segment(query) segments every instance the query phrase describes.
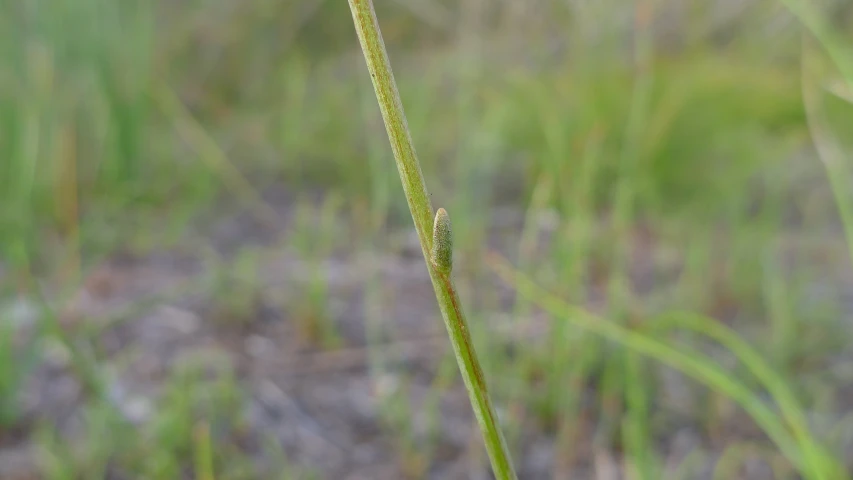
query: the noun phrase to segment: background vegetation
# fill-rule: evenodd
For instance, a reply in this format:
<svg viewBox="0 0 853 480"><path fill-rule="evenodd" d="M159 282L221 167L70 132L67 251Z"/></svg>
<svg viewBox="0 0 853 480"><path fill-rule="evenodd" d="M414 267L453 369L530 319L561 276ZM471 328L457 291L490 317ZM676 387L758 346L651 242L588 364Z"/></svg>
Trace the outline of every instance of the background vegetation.
<svg viewBox="0 0 853 480"><path fill-rule="evenodd" d="M346 2L74 0L23 0L0 5L0 478L90 479L99 478L487 478L489 466L438 314ZM802 466L802 458L853 467L853 366L850 251L845 238L853 132L852 75L853 2L800 3L773 0L501 1L397 0L375 3L433 203L452 213L456 251L454 273L520 478L826 478ZM494 251L564 301L633 331L653 332L657 345L709 359L732 383L749 389L753 407L805 419L809 438L786 450L722 384L695 381L671 364L568 322L537 295L520 296L496 274ZM674 311L695 312L731 329L793 397L787 404L728 343L710 341L707 329L671 328L659 315ZM811 441L824 453L809 458Z"/></svg>

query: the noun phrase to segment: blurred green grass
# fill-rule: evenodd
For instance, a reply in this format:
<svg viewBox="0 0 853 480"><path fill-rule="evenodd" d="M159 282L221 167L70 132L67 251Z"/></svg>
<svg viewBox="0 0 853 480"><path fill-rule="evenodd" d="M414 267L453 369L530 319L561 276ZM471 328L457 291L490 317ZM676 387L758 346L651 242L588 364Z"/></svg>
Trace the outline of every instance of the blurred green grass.
<svg viewBox="0 0 853 480"><path fill-rule="evenodd" d="M814 149L804 101L801 65L803 28L779 2L707 3L596 2L589 4L436 1L379 2L379 16L424 171L437 203L452 212L463 271L459 288L471 295L487 276L480 257L505 206L523 213L523 227L509 235L519 267L571 302L586 303L604 288L608 299L605 311L615 322L639 322L669 307L706 313L732 325L789 383L805 410L840 415L851 406L835 376L818 370L849 354L845 306L809 297L813 287L844 289L851 260L834 246L843 243L836 202ZM104 259L125 251L140 255L178 247L203 219L215 219L226 205L273 226L282 220L263 194L277 188L300 200L294 236L287 240L317 273L324 258L392 246L388 233L409 226L408 214L344 2L185 2L28 0L0 5L0 242L5 296L25 295L35 280L72 293ZM666 412L647 425L637 422L660 387L660 372L649 363L628 372L630 352L561 326L544 346L511 341L518 353L510 355L486 324L497 302L482 298L476 305L474 336L488 354L487 371L495 378L497 402L506 406L509 436L520 449L533 424L563 449L590 442L600 451L625 449L626 458L656 458L655 439L666 434ZM187 398L164 394L159 420L146 431L164 450L144 453L157 465L148 467L132 455L119 457L117 469L152 478L175 478L197 453ZM35 440L53 455L44 478L100 478L116 448L135 450L137 430L116 428L125 443L99 444L97 428L81 442L84 454L68 454L48 426ZM279 306L312 341L337 349L328 280L318 273L294 305ZM244 253L218 266L224 277L209 281L225 317L251 323L258 285L232 286L229 274L253 276L254 254L246 244ZM409 476L425 476L436 444L413 435L407 398L400 393L386 423L392 435L406 438L398 447ZM828 125L849 159L853 106L829 92L818 92ZM709 439L723 429L727 399L715 391L689 415ZM15 426L15 392L27 377L11 369L0 372L0 422ZM850 36L853 13L846 2L827 2L821 11L841 40ZM88 399L96 428L120 424L103 399ZM510 310L517 325L532 322L538 308L519 298ZM97 370L101 359L72 338L64 343ZM819 49L819 83L839 77ZM217 478L258 478L259 472L226 473L217 463ZM823 438L840 453L849 431ZM377 289L365 309L381 313L382 289ZM595 408L583 406L582 393L593 384ZM299 477L300 458L282 460ZM624 421L634 440L619 440ZM702 342L687 335L686 344L702 350ZM60 329L46 328L44 336L62 336ZM450 384L437 379L437 396ZM245 461L234 451L234 471ZM844 169L829 174L841 180Z"/></svg>

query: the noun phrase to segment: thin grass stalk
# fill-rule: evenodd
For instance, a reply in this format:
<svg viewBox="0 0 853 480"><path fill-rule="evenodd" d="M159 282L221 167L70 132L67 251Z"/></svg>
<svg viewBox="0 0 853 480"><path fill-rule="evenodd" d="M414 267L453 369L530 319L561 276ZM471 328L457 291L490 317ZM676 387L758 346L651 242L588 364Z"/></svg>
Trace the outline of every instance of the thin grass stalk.
<svg viewBox="0 0 853 480"><path fill-rule="evenodd" d="M452 241L449 218L445 209L439 209L432 224L433 210L413 144L399 95L371 0L349 0L355 26L380 108L410 211L412 215L434 289L451 342L485 445L496 479L517 479L512 465L506 444L489 397L484 375L475 351L457 292L451 277L452 261Z"/></svg>

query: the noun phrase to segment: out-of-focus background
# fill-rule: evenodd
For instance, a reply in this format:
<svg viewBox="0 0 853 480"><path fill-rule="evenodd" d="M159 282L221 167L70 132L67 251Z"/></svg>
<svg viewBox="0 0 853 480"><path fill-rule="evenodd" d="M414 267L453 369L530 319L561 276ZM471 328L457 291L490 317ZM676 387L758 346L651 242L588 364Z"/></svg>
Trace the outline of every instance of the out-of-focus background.
<svg viewBox="0 0 853 480"><path fill-rule="evenodd" d="M322 0L14 0L0 8L0 479L486 479L492 475L440 317L346 2ZM817 479L807 460L853 464L853 272L843 218L849 215L853 122L849 49L853 43L853 1L529 0L376 0L377 11L433 204L449 210L456 240L454 273L515 465L523 479ZM720 374L711 381L582 329L567 316L551 316L499 279L488 260L496 252L541 286L569 303L704 362ZM702 328L666 324L660 315L674 310L703 315ZM723 326L743 342L720 342L708 334ZM811 440L827 453L809 458Z"/></svg>

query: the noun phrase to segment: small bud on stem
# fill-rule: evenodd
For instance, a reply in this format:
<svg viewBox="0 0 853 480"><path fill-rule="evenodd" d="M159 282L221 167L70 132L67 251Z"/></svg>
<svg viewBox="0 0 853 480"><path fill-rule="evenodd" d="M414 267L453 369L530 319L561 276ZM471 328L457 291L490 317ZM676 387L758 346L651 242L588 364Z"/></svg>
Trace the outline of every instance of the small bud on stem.
<svg viewBox="0 0 853 480"><path fill-rule="evenodd" d="M434 223L432 248L431 249L431 262L439 271L445 274L449 273L452 268L452 232L449 217L447 211L443 208L439 208L436 213Z"/></svg>

